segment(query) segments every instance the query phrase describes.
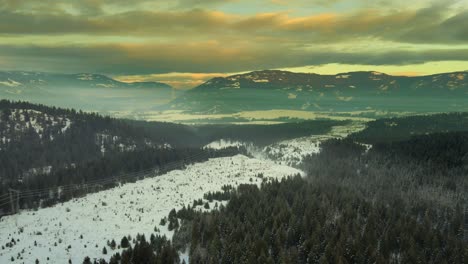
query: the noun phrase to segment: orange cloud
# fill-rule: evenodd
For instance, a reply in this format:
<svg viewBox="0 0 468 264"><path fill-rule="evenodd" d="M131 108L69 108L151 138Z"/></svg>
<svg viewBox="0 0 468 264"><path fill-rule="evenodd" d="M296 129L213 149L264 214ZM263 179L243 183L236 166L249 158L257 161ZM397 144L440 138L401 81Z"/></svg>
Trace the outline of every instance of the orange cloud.
<svg viewBox="0 0 468 264"><path fill-rule="evenodd" d="M154 81L166 83L177 89L186 89L195 87L205 82L210 79L217 77L224 77L234 74L232 73L183 73L171 72L173 73L159 74L137 75L120 76L116 76L115 79L125 82L141 82Z"/></svg>
<svg viewBox="0 0 468 264"><path fill-rule="evenodd" d="M395 76L410 76L408 77L415 76L424 76L428 74L424 72L408 71L404 71L406 72L391 72L388 74Z"/></svg>

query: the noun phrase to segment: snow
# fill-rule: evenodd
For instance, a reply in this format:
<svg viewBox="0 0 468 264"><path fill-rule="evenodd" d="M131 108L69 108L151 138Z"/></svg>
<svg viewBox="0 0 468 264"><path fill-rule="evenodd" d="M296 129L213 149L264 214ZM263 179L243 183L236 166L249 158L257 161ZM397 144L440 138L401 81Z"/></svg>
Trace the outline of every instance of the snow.
<svg viewBox="0 0 468 264"><path fill-rule="evenodd" d="M238 147L245 146L245 144L244 142L221 139L221 140L214 141L207 145L203 147L209 149L214 149L218 150L231 147Z"/></svg>
<svg viewBox="0 0 468 264"><path fill-rule="evenodd" d="M338 75L334 78L339 79L347 79L352 75L345 74L341 74L343 75Z"/></svg>
<svg viewBox="0 0 468 264"><path fill-rule="evenodd" d="M14 126L15 131L20 132L25 132L28 128L33 128L40 138L44 137L43 136L44 130L48 127L52 128L52 127L60 129L62 133L66 132L72 124L71 120L64 116L51 116L45 113L39 111L28 109L12 109L10 117L11 122ZM29 117L29 122L26 121L26 115L30 116ZM55 135L50 135L50 139L53 140ZM42 122L38 121L42 118ZM4 141L0 143L5 143Z"/></svg>
<svg viewBox="0 0 468 264"><path fill-rule="evenodd" d="M283 141L271 145L266 147L264 151L269 157L275 160L281 164L294 165L298 165L302 161L305 156L321 152L320 151L320 145L321 141L331 138L324 136L308 136L310 137L295 138L297 139Z"/></svg>
<svg viewBox="0 0 468 264"><path fill-rule="evenodd" d="M100 83L95 85L101 87L106 88L112 88L116 86L113 84L104 84Z"/></svg>
<svg viewBox="0 0 468 264"><path fill-rule="evenodd" d="M70 127L72 123L71 120L67 119L65 119L65 126L61 129L62 133L66 132Z"/></svg>
<svg viewBox="0 0 468 264"><path fill-rule="evenodd" d="M319 153L320 151L320 144L324 141L335 138L344 138L353 133L363 130L365 127L364 123L360 122L351 122L350 124L332 127L331 131L323 135L314 135L287 140L272 144L263 149L264 156L274 160L278 163L293 166L297 166L302 162L303 158L309 155ZM373 146L369 145L363 144L366 148L366 152ZM252 153L256 158L258 156Z"/></svg>
<svg viewBox="0 0 468 264"><path fill-rule="evenodd" d="M298 166L306 156L320 152L320 144L324 141L335 138L344 138L353 133L363 130L365 127L364 123L360 122L352 122L342 126L334 126L328 133L321 135L313 135L286 140L271 144L265 147L261 148L251 143L236 141L222 139L220 140L214 141L203 147L206 148L217 149L217 150L229 147L244 147L249 155L261 160L271 160L278 164L293 166ZM372 147L371 145L361 144L365 146L367 151Z"/></svg>
<svg viewBox="0 0 468 264"><path fill-rule="evenodd" d="M86 255L92 258L108 258L118 250L110 250L107 244L107 240L115 239L118 245L123 236L130 235L134 238L137 233L144 234L148 237L158 227L160 233L169 237L173 234L164 226L159 225L160 219L167 216L172 208L178 209L185 205L192 204L193 200L203 198L203 194L210 191L219 191L223 185L230 184L234 186L244 183L260 184L262 180L255 176L261 173L266 177L280 178L304 172L287 166L277 165L272 162L248 158L241 155L212 159L208 161L188 166L185 170L176 170L160 176L122 185L116 188L92 194L48 208L40 209L36 211L24 211L14 216L6 216L0 220L0 244L5 245L13 239L18 242L12 247L7 247L0 251L0 263L10 263L11 257L22 257L21 261L15 260L15 263L33 263L37 259L42 263L47 263L46 258L49 257L53 263L67 263L70 258L73 263L81 263ZM108 251L107 255L102 255L102 249L105 245ZM36 240L38 246L33 246Z"/></svg>
<svg viewBox="0 0 468 264"><path fill-rule="evenodd" d="M267 83L270 81L267 79L254 79L251 81L258 83Z"/></svg>
<svg viewBox="0 0 468 264"><path fill-rule="evenodd" d="M90 81L93 80L93 75L91 74L82 74L78 75L77 79L86 81Z"/></svg>
<svg viewBox="0 0 468 264"><path fill-rule="evenodd" d="M345 101L348 102L352 100L354 98L351 96L347 97L343 96L337 96L337 99L341 101Z"/></svg>
<svg viewBox="0 0 468 264"><path fill-rule="evenodd" d="M0 84L2 84L9 87L16 87L21 85L21 83L15 81L10 79L9 77L7 80L8 81L0 81Z"/></svg>
<svg viewBox="0 0 468 264"><path fill-rule="evenodd" d="M29 169L25 174L24 172L24 176L32 175L45 174L50 174L52 170L52 166L43 166L45 167L33 168Z"/></svg>

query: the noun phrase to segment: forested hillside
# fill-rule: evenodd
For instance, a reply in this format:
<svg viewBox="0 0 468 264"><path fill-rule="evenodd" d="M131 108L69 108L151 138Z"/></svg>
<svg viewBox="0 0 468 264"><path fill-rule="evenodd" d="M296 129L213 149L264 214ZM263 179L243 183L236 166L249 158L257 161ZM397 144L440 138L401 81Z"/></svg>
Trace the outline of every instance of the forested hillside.
<svg viewBox="0 0 468 264"><path fill-rule="evenodd" d="M190 140L189 132L178 125L162 123L152 124L152 126L104 117L91 113L85 113L72 110L54 108L22 102L11 102L3 100L0 104L1 119L0 124L0 174L3 182L8 181L24 181L38 174L48 174L57 170L68 168L73 168L83 163L123 153L148 149L165 149L181 146L191 146L185 139Z"/></svg>
<svg viewBox="0 0 468 264"><path fill-rule="evenodd" d="M65 200L71 197L93 191L114 186L116 181L108 178L125 175L146 170L147 174L152 174L148 170L157 167L164 169L171 169L212 157L238 153L237 149L216 152L198 149L200 142L191 129L185 126L167 123L149 123L115 119L79 111L54 108L22 102L13 102L2 100L0 104L0 209L10 211L7 194L9 187L21 191L20 207L31 207L42 206ZM173 168L162 168L171 163ZM81 184L88 186L76 187ZM134 178L125 180L137 180ZM175 161L178 165L174 166Z"/></svg>
<svg viewBox="0 0 468 264"><path fill-rule="evenodd" d="M205 125L196 127L197 129L197 133L207 142L223 139L254 143L255 145L262 146L274 143L279 141L313 135L323 135L330 131L333 126L341 126L351 123L348 121L326 120L315 120L309 121L284 123L269 125L221 125Z"/></svg>
<svg viewBox="0 0 468 264"><path fill-rule="evenodd" d="M54 171L76 167L81 163L85 163L105 157L109 158L118 154L149 149L157 149L162 150L172 148L198 148L218 139L228 139L246 141L262 145L285 139L316 134L326 133L335 125L344 124L344 121L321 120L298 123L271 125L247 125L243 126L229 125L209 125L192 127L170 123L150 122L115 119L101 116L97 114L33 104L22 102L13 102L2 100L0 104L0 173L6 186L5 181L22 181L39 174L48 174Z"/></svg>
<svg viewBox="0 0 468 264"><path fill-rule="evenodd" d="M116 180L109 180L121 176L155 168L176 162L180 164L205 160L209 157L232 155L243 151L236 148L220 151L199 149L212 141L220 139L228 139L244 141L262 145L290 138L325 133L336 125L345 124L345 121L320 120L297 123L270 125L218 125L188 126L170 123L136 121L111 118L72 109L63 109L24 102L15 102L0 100L0 207L9 212L8 188L13 188L22 191L20 207L34 207L47 205L92 191L114 186ZM50 194L46 191L37 193L31 190L44 190L53 188ZM77 184L84 185L80 188L68 186ZM83 184L95 183L90 187Z"/></svg>
<svg viewBox="0 0 468 264"><path fill-rule="evenodd" d="M203 213L193 209L197 203L170 214L167 219L177 228L172 245L166 244L164 249L158 246L160 239L151 238L149 242L140 238L136 248L140 251L127 250L122 256L122 263L131 263L132 256L140 259L155 258L160 252L171 252L170 248L181 249L188 246L191 263L394 263L466 263L468 259L468 245L464 238L464 211L467 188L468 159L466 160L468 133L445 133L417 136L405 141L390 143L381 143L369 150L351 140L329 140L322 145L322 151L305 159L302 166L309 175L305 178L297 177L262 184L261 189L250 185L242 185L236 191L226 187L222 192L208 194L204 198L218 201L229 200L228 204L208 213ZM141 248L148 248L147 257L142 257ZM112 257L113 264L121 256ZM170 262L178 261L175 256Z"/></svg>
<svg viewBox="0 0 468 264"><path fill-rule="evenodd" d="M406 140L415 135L419 135L442 132L468 131L468 113L464 112L458 113L446 113L426 115L420 115L403 117L387 118L379 119L367 123L367 127L366 129L352 135L350 136L355 140L361 142L372 144L380 142L386 142Z"/></svg>

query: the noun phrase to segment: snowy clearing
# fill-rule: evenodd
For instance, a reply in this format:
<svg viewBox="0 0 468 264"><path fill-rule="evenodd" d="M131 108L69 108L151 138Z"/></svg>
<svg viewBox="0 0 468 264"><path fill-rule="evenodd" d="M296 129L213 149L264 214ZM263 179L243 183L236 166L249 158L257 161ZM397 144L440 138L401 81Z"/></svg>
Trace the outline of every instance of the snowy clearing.
<svg viewBox="0 0 468 264"><path fill-rule="evenodd" d="M303 158L309 155L319 153L320 151L320 146L321 142L334 138L344 138L351 134L362 130L365 128L365 124L361 122L351 122L350 124L341 126L334 126L329 133L322 135L314 135L282 141L265 147L263 150L267 157L274 160L280 164L283 164L291 166L297 166L302 162ZM367 150L371 146L366 146Z"/></svg>
<svg viewBox="0 0 468 264"><path fill-rule="evenodd" d="M230 147L245 147L248 153L258 159L265 160L272 160L279 164L291 166L298 166L302 161L304 157L312 154L316 154L320 152L320 144L324 141L335 138L344 138L351 134L362 130L365 128L365 124L361 122L353 122L342 126L334 126L327 134L321 135L313 135L281 141L267 146L263 148L258 147L251 143L221 139L208 144L203 148L209 148L217 150ZM372 146L363 144L368 151Z"/></svg>
<svg viewBox="0 0 468 264"><path fill-rule="evenodd" d="M3 217L0 221L0 245L4 246L14 239L13 245L0 250L0 263L11 263L11 258L15 258L15 263L33 263L37 259L42 263L67 263L70 258L73 263L81 263L86 256L109 259L119 249L111 250L107 245L107 241L114 239L118 244L123 236L130 235L134 238L137 233L144 234L148 237L156 228L160 229L160 234L164 234L170 239L172 235L165 226L159 226L160 219L167 216L172 208L180 209L184 205L192 204L193 200L203 198L203 194L210 191L220 191L223 185L231 185L236 186L243 183L260 184L262 179L255 176L262 174L267 178L281 178L292 175L299 174L303 175L302 171L290 167L274 164L273 162L249 158L241 155L236 156L212 159L208 161L188 166L185 170L175 170L161 176L146 179L133 183L129 183L113 189L93 194L48 208L40 209L36 211L24 211L17 215ZM107 248L108 254L102 255L103 246Z"/></svg>

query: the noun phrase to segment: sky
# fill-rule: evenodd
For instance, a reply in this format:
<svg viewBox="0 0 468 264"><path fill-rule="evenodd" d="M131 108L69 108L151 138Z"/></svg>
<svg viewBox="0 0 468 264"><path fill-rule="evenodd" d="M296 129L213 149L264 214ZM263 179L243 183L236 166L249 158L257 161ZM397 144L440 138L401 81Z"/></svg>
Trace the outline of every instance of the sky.
<svg viewBox="0 0 468 264"><path fill-rule="evenodd" d="M161 81L182 89L194 87L213 77L264 69L275 69L326 74L355 71L377 71L398 75L423 75L443 72L468 71L468 0L410 0L185 0L160 0L156 1L140 0L0 0L0 70L18 70L75 73L89 72L105 74L123 81Z"/></svg>

